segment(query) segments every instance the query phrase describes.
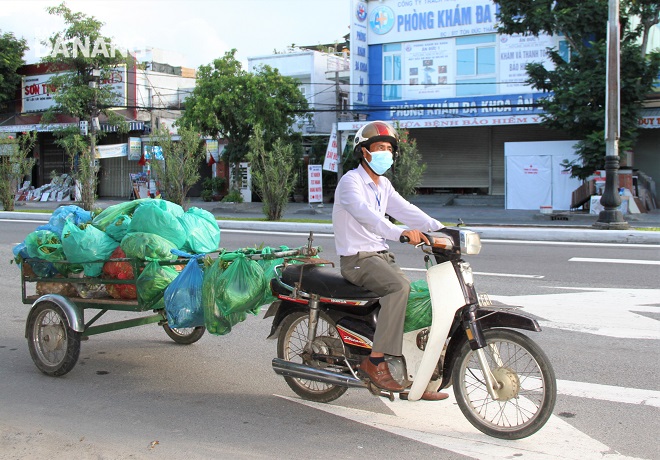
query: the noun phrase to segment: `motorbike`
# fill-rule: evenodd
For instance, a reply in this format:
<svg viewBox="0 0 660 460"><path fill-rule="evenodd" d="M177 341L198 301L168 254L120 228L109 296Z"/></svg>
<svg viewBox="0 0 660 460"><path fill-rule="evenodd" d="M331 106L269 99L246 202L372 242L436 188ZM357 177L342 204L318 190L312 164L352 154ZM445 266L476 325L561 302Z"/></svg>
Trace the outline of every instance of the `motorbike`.
<svg viewBox="0 0 660 460"><path fill-rule="evenodd" d="M541 332L537 321L520 313L519 307L492 304L487 294L477 294L471 266L462 256L479 254L482 242L476 232L460 227L446 227L437 232L425 233L430 243L415 246L423 253L431 305L432 320L430 326L404 333L402 357L385 356L393 378L405 388L399 395L402 400L419 401L425 391L437 391L451 386L459 408L473 426L487 435L502 439L520 439L536 433L547 421L552 413L556 398L556 379L549 359L540 347L523 332ZM306 246L299 248L298 257L277 266L270 287L276 299L269 307L264 318L272 318L271 339L277 338L277 357L272 360L272 367L296 394L307 400L326 403L341 397L349 388L364 388L376 395L394 399L394 394L378 388L360 374L359 363L370 353L380 307L378 295L345 280L333 263L319 258L311 232Z"/></svg>

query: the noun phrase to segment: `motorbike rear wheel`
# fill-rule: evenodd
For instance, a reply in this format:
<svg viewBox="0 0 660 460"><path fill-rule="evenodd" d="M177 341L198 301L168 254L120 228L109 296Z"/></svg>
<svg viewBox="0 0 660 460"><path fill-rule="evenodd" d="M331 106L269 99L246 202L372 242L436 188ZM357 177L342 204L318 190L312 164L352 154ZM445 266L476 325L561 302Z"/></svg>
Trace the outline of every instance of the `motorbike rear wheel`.
<svg viewBox="0 0 660 460"><path fill-rule="evenodd" d="M499 390L500 397L494 401L489 393L476 352L472 350L467 342L463 344L453 370L452 378L456 400L463 414L474 427L486 434L497 438L511 440L524 438L533 434L542 428L552 414L556 398L556 379L548 358L538 345L525 335L516 331L504 329L493 329L484 331L488 346L484 348L487 361L495 378L503 387Z"/></svg>
<svg viewBox="0 0 660 460"><path fill-rule="evenodd" d="M283 320L278 338L277 353L279 358L290 361L328 370L332 370L332 365L305 358L303 353L307 340L309 317L307 312L296 311L290 314ZM325 403L335 400L344 394L348 388L330 384L292 377L284 377L287 384L294 392L304 399L312 401ZM314 352L330 355L341 356L344 352L342 343L334 322L329 316L320 311L317 328L317 337L313 345Z"/></svg>

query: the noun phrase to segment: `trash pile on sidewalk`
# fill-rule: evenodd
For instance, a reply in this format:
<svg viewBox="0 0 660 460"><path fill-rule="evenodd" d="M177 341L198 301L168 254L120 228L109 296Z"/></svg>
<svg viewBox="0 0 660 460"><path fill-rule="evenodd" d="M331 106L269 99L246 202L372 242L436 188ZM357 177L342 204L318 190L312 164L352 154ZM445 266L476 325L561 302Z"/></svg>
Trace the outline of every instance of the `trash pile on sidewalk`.
<svg viewBox="0 0 660 460"><path fill-rule="evenodd" d="M234 325L246 319L248 313L257 314L262 305L272 300L268 283L274 274L272 267L283 260L270 257L274 249L240 249L230 252L219 249L220 230L213 215L207 211L193 207L186 211L180 206L165 200L146 198L110 206L96 216L75 205L63 206L55 210L48 223L28 234L23 242L13 249L15 261L23 266L24 276L38 280L36 290L39 295L51 293L71 297L103 299L136 300L143 309L165 310L169 327L176 328L206 326L209 332L220 335L227 334ZM220 252L215 260L207 254ZM249 256L259 254L259 261Z"/></svg>

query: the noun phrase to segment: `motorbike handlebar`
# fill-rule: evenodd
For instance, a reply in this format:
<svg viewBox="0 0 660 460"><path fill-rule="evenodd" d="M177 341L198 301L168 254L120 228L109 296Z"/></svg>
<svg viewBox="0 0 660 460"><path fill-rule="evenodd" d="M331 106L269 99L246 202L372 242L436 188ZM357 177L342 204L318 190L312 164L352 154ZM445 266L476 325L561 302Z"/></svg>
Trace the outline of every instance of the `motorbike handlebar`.
<svg viewBox="0 0 660 460"><path fill-rule="evenodd" d="M410 239L406 236L402 234L399 239L400 242L403 243L409 243L410 241ZM422 232L427 238L431 246L432 244L433 246L433 237L426 233ZM421 245L425 245L426 243L423 242L423 241L419 244Z"/></svg>

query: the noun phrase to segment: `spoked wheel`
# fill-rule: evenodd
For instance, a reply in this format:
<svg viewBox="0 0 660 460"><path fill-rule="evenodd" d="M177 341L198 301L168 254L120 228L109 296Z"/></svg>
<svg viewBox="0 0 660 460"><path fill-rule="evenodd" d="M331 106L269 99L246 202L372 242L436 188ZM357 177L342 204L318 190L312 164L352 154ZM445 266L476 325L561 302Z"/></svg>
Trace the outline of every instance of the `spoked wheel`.
<svg viewBox="0 0 660 460"><path fill-rule="evenodd" d="M189 328L170 328L168 324L164 324L163 327L168 336L174 341L179 344L183 344L185 345L194 343L201 339L204 334L206 330L204 326L193 327Z"/></svg>
<svg viewBox="0 0 660 460"><path fill-rule="evenodd" d="M467 341L463 346L454 368L452 377L455 396L460 409L473 426L487 435L503 439L519 439L532 435L544 425L552 413L556 398L556 382L554 372L546 355L530 338L516 331L501 329L483 331L488 345L484 348L486 359L494 376L500 387L496 401L489 394L476 351L472 351Z"/></svg>
<svg viewBox="0 0 660 460"><path fill-rule="evenodd" d="M27 327L28 343L30 354L37 368L44 373L51 376L60 376L69 372L76 365L80 352L81 333L75 331L69 326L66 316L59 306L50 302L44 302L37 306L29 315Z"/></svg>
<svg viewBox="0 0 660 460"><path fill-rule="evenodd" d="M309 359L303 356L304 349L307 339L309 318L306 312L294 312L283 320L278 339L278 357L285 360L333 371L334 365ZM290 377L284 377L286 382L293 391L304 399L319 402L329 402L341 397L348 388L325 383ZM317 327L317 337L313 345L313 352L326 355L342 356L344 352L343 345L333 321L325 314L320 312ZM336 367L337 372L341 372L341 368Z"/></svg>

